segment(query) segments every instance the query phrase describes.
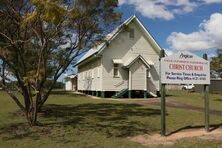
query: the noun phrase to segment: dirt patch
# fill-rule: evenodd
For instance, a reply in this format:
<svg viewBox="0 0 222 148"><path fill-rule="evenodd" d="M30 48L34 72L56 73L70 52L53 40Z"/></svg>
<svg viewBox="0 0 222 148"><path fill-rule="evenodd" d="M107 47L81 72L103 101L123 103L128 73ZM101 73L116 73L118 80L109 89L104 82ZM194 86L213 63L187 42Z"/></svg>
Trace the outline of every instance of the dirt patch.
<svg viewBox="0 0 222 148"><path fill-rule="evenodd" d="M210 132L207 132L203 129L191 129L185 130L172 134L168 136L164 137L159 134L155 134L149 135L148 134L135 136L136 137L131 137L130 140L141 144L144 145L161 145L159 144L166 145L173 145L175 141L180 140L184 138L190 138L197 137L201 139L210 140L222 140L222 128L220 128Z"/></svg>

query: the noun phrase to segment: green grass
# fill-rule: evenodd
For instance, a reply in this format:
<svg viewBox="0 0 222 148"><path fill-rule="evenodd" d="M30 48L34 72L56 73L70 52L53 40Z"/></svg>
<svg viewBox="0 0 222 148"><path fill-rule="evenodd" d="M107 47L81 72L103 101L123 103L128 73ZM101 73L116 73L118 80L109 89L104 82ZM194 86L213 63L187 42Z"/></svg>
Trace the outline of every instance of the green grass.
<svg viewBox="0 0 222 148"><path fill-rule="evenodd" d="M177 101L184 103L189 104L200 107L204 107L204 103L203 94L197 93L189 93L188 91L184 91L182 90L180 91L169 91L166 93L170 96L168 97L174 99ZM221 110L222 112L222 94L210 94L209 97L209 101L210 109L219 110Z"/></svg>
<svg viewBox="0 0 222 148"><path fill-rule="evenodd" d="M143 134L149 134L159 132L160 128L160 111L159 107L151 106L143 106L135 104L128 104L123 101L112 100L108 99L94 99L77 95L58 92L51 95L44 109L47 110L47 114L43 116L40 116L39 120L44 126L29 128L25 123L25 118L16 114L18 108L4 92L0 92L0 147L45 147L101 147L113 148L114 147L143 147L142 145L130 141L128 137ZM169 133L188 126L197 127L203 125L203 113L193 112L180 109L167 108L167 132ZM196 146L209 145L222 146L222 141L215 141L197 140L193 139L188 139L177 141L175 145L177 147L183 145L192 147L194 142ZM222 117L215 116L211 116L211 123L216 125L222 123Z"/></svg>

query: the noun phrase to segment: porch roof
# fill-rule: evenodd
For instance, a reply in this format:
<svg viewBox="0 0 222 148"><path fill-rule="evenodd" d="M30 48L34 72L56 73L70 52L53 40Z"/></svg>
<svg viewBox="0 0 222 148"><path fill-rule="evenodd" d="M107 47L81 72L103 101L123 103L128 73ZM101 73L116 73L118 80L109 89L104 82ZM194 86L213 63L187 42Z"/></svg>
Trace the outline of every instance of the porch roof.
<svg viewBox="0 0 222 148"><path fill-rule="evenodd" d="M151 61L148 61L144 59L141 55L139 55L135 57L131 57L128 61L123 64L124 67L128 68L133 64L139 59L141 59L146 66L149 67L155 64Z"/></svg>
<svg viewBox="0 0 222 148"><path fill-rule="evenodd" d="M123 63L122 59L113 59L113 63L116 64L123 64Z"/></svg>

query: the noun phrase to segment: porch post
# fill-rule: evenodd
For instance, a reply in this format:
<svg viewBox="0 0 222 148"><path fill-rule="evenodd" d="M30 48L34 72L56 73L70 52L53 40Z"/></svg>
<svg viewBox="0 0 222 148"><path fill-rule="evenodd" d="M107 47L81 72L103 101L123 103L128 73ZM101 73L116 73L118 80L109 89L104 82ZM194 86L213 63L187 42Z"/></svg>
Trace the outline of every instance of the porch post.
<svg viewBox="0 0 222 148"><path fill-rule="evenodd" d="M147 98L147 67L145 70L145 83L144 94L144 98Z"/></svg>
<svg viewBox="0 0 222 148"><path fill-rule="evenodd" d="M129 78L128 82L129 80L128 85L129 85L128 88L129 88L128 91L128 98L132 98L131 94L132 96L131 92L132 94L132 74L130 70L130 67L129 69Z"/></svg>
<svg viewBox="0 0 222 148"><path fill-rule="evenodd" d="M105 98L105 91L101 91L101 98Z"/></svg>
<svg viewBox="0 0 222 148"><path fill-rule="evenodd" d="M95 91L93 89L92 94L92 96L95 96Z"/></svg>
<svg viewBox="0 0 222 148"><path fill-rule="evenodd" d="M99 97L99 92L96 88L96 97Z"/></svg>
<svg viewBox="0 0 222 148"><path fill-rule="evenodd" d="M147 98L147 90L144 90L144 98Z"/></svg>

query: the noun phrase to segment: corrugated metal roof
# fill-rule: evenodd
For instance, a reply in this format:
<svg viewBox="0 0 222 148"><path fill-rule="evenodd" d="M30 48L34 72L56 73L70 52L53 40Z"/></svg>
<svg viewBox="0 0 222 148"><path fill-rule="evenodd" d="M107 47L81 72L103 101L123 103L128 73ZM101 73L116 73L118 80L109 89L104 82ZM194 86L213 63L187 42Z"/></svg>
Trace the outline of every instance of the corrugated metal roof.
<svg viewBox="0 0 222 148"><path fill-rule="evenodd" d="M76 65L77 65L89 57L95 54L104 46L105 46L105 43L103 43L99 45L93 48L92 48L84 55L82 57L77 63Z"/></svg>

